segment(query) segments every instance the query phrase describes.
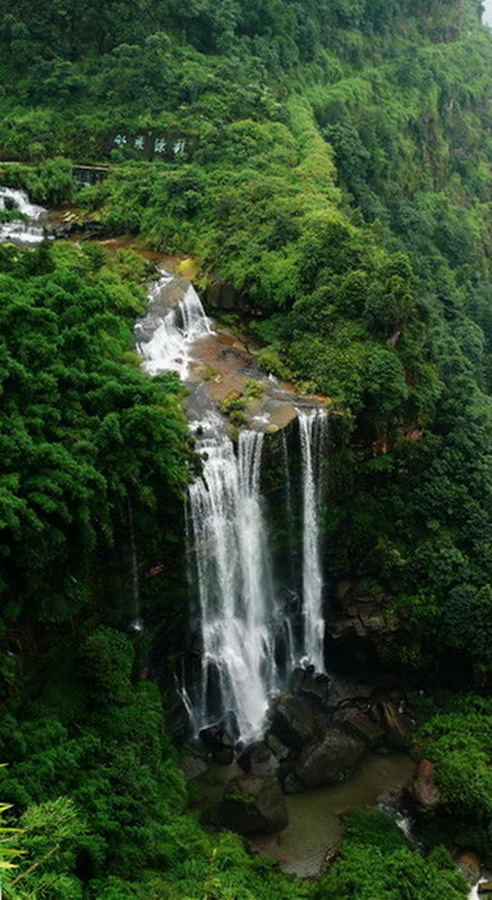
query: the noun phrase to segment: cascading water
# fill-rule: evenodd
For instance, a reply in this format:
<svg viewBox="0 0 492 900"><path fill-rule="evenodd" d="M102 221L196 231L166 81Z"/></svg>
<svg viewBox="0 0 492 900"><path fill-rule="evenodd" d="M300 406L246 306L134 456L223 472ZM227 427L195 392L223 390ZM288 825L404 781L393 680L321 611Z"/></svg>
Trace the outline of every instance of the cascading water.
<svg viewBox="0 0 492 900"><path fill-rule="evenodd" d="M155 309L164 289L173 278L165 272L150 293L151 301L146 319L136 327L139 331L138 348L144 358L143 367L148 374L155 375L167 371L175 372L184 381L188 377L191 358L191 348L196 340L211 333L211 328L200 300L194 288L190 285L178 306L166 311L161 315ZM140 334L150 330L150 337L147 341L141 340Z"/></svg>
<svg viewBox="0 0 492 900"><path fill-rule="evenodd" d="M260 493L260 471L263 434L251 430L240 433L237 456L221 419L212 417L200 426L206 432L196 447L205 457L203 475L190 487L190 501L200 600L203 644L203 664L200 718L202 726L208 724L216 709L235 712L242 736L259 734L267 708L269 693L277 688L275 653L276 612Z"/></svg>
<svg viewBox="0 0 492 900"><path fill-rule="evenodd" d="M270 695L281 689L298 661L301 645L305 660L323 670L322 570L320 548L320 501L327 416L321 409L299 414L302 456L303 562L303 641L294 629L299 602L296 592L283 585L283 601L274 589L270 543L263 507L260 480L264 434L260 429L269 423L253 417L254 429L242 429L235 449L226 421L203 395L202 389L194 383L188 406L190 424L203 465L201 476L190 486L186 529L191 569L196 575L201 637L201 677L181 678L180 693L195 733L231 711L237 719L242 739L250 739L261 734ZM178 306L169 307L172 277L164 273L151 290L148 313L136 326L137 346L143 358L143 369L152 375L167 371L176 372L183 381L189 379L195 341L214 334L195 290L189 286ZM282 435L282 452L287 481L284 501L290 547L294 542L291 530L294 498L290 477L287 445Z"/></svg>
<svg viewBox="0 0 492 900"><path fill-rule="evenodd" d="M320 532L320 513L327 431L328 417L325 411L320 409L314 409L307 412L300 412L298 417L301 443L303 491L303 576L302 581L303 605L304 645L305 661L314 666L319 671L324 671L324 624L322 603L323 597L323 579Z"/></svg>
<svg viewBox="0 0 492 900"><path fill-rule="evenodd" d="M484 896L480 891L480 887L486 879L480 879L471 889L468 900L480 900L480 898Z"/></svg>
<svg viewBox="0 0 492 900"><path fill-rule="evenodd" d="M131 564L132 588L133 614L133 619L131 626L133 630L139 632L143 630L143 623L140 614L140 582L139 577L133 516L133 510L130 497L128 497L128 511L129 533Z"/></svg>
<svg viewBox="0 0 492 900"><path fill-rule="evenodd" d="M6 211L17 212L26 218L13 219L0 225L0 242L8 240L24 244L38 244L45 238L45 230L42 226L42 220L46 212L45 208L31 204L25 191L11 189L6 187L0 187L0 211Z"/></svg>

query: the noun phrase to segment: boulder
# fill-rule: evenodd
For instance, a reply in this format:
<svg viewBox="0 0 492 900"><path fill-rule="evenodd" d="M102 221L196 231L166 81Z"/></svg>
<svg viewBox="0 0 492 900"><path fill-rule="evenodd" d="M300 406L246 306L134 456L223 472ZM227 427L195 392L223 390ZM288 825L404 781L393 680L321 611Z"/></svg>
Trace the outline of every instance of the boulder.
<svg viewBox="0 0 492 900"><path fill-rule="evenodd" d="M304 784L291 772L287 772L282 778L282 784L283 790L285 794L290 795L294 794L301 793L305 790Z"/></svg>
<svg viewBox="0 0 492 900"><path fill-rule="evenodd" d="M342 678L338 678L330 684L330 693L329 706L334 709L338 708L355 706L366 709L368 706L374 692L373 686L357 682L346 680Z"/></svg>
<svg viewBox="0 0 492 900"><path fill-rule="evenodd" d="M212 814L212 820L216 826L244 835L264 833L270 833L283 829L288 823L288 812L284 796L276 779L270 776L244 775L233 779L227 784L225 792Z"/></svg>
<svg viewBox="0 0 492 900"><path fill-rule="evenodd" d="M326 674L322 673L316 673L315 667L311 665L306 668L298 667L293 670L290 682L290 693L296 695L303 695L309 698L313 701L315 706L321 706L326 702L331 684L330 680Z"/></svg>
<svg viewBox="0 0 492 900"><path fill-rule="evenodd" d="M490 897L492 894L492 881L482 881L478 886L478 895L485 897Z"/></svg>
<svg viewBox="0 0 492 900"><path fill-rule="evenodd" d="M364 743L367 749L372 750L379 748L385 743L385 731L365 713L354 707L348 707L337 713L335 721L339 724L347 734Z"/></svg>
<svg viewBox="0 0 492 900"><path fill-rule="evenodd" d="M300 693L312 699L316 703L320 703L323 707L328 701L331 684L330 679L325 674L312 672L307 673L300 687Z"/></svg>
<svg viewBox="0 0 492 900"><path fill-rule="evenodd" d="M234 713L228 712L221 721L205 728L200 731L199 735L201 740L215 761L220 764L227 765L232 763L234 756L234 747L239 735L239 729L236 717Z"/></svg>
<svg viewBox="0 0 492 900"><path fill-rule="evenodd" d="M435 764L427 760L422 760L419 765L417 773L411 782L409 788L409 793L411 798L420 812L427 813L431 813L439 806L441 799L441 794L439 789L435 782Z"/></svg>
<svg viewBox="0 0 492 900"><path fill-rule="evenodd" d="M475 853L469 851L460 855L460 856L457 860L457 864L462 870L473 885L480 879L481 868L480 861Z"/></svg>
<svg viewBox="0 0 492 900"><path fill-rule="evenodd" d="M318 731L318 727L315 714L307 698L295 695L281 695L277 700L271 715L271 723L269 731L287 747L300 748L313 739Z"/></svg>
<svg viewBox="0 0 492 900"><path fill-rule="evenodd" d="M191 780L198 777L206 772L208 768L207 764L201 757L190 754L186 754L181 758L180 765L186 780Z"/></svg>
<svg viewBox="0 0 492 900"><path fill-rule="evenodd" d="M291 749L282 743L275 735L268 731L265 735L265 742L276 758L280 761L286 760L291 752Z"/></svg>
<svg viewBox="0 0 492 900"><path fill-rule="evenodd" d="M275 775L279 766L279 761L265 741L256 741L246 746L237 758L238 765L247 773L263 776L268 775Z"/></svg>
<svg viewBox="0 0 492 900"><path fill-rule="evenodd" d="M301 667L296 667L293 671L290 680L290 691L295 694L299 692L305 679L306 675L306 670Z"/></svg>
<svg viewBox="0 0 492 900"><path fill-rule="evenodd" d="M365 749L363 743L352 736L347 734L337 727L333 727L326 731L321 738L305 747L302 751L293 773L306 789L342 780L358 762L364 754Z"/></svg>

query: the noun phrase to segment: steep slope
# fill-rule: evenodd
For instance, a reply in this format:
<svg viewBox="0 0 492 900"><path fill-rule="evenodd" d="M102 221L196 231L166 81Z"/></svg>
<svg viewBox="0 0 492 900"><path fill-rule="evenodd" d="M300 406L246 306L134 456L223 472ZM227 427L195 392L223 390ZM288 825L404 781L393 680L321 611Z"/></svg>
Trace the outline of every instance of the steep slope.
<svg viewBox="0 0 492 900"><path fill-rule="evenodd" d="M22 160L34 168L1 167L3 182L27 184L39 202L77 202L110 234L139 234L157 249L193 255L199 267L198 281L209 303L220 306L225 286L239 314L262 344L259 360L266 369L330 397L340 415L324 530L334 549L333 571L368 591L395 626L379 661L412 669L423 677L483 687L491 671L487 627L492 609L492 437L491 124L492 42L475 0L229 0L111 0L102 5L91 0L0 0L0 154L3 161ZM15 898L217 897L232 898L350 896L354 888L372 899L396 883L401 897L465 896L466 889L442 851L425 863L391 834L355 821L339 865L316 888L286 879L227 835L212 841L185 810L185 787L163 727L161 698L153 686L139 681L130 639L106 626L119 624L111 555L119 529L127 528L131 498L138 544L153 554L165 532L165 561L173 569L180 540L179 500L191 466L176 385L171 378L148 384L125 352L131 345L130 321L142 300L139 284L148 274L123 253L113 265L92 245L22 255L5 247L0 257L6 393L5 463L2 644L1 661L6 714L0 728L1 756L15 765L2 776L1 794L24 816L28 850L51 861L4 892ZM485 705L477 698L434 722L436 759L448 758L444 789L455 814L466 818L473 847L490 816L486 746L472 744L481 779L465 764L467 728L485 733ZM106 180L79 190L71 178L68 160L111 164ZM174 616L185 614L179 574L165 580L169 659L172 663ZM370 866L371 853L391 843L390 868Z"/></svg>

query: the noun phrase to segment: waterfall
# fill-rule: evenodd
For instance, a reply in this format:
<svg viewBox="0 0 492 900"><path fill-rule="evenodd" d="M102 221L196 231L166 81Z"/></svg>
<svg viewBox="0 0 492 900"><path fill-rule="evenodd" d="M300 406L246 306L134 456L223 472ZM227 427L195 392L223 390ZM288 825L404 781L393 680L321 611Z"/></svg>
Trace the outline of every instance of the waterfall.
<svg viewBox="0 0 492 900"><path fill-rule="evenodd" d="M263 433L245 430L240 434L237 455L221 419L210 417L201 426L205 435L199 440L197 449L204 457L203 475L190 487L190 502L202 624L203 662L200 718L203 725L209 724L215 710L235 712L242 737L259 735L267 708L269 693L277 687L275 652L276 613L260 492L260 473Z"/></svg>
<svg viewBox="0 0 492 900"><path fill-rule="evenodd" d="M299 413L302 465L303 549L302 583L303 623L302 634L296 634L297 593L288 587L276 592L272 575L273 565L261 491L261 469L264 435L258 415L251 428L241 430L236 447L230 437L228 425L203 390L195 385L187 404L190 425L202 463L202 474L190 485L186 519L190 585L196 582L201 653L198 668L180 682L180 694L195 733L228 714L235 715L243 741L261 735L270 695L282 689L300 657L323 671L322 564L320 548L320 501L322 495L327 415L320 409ZM152 376L165 371L175 371L184 382L189 377L195 341L213 333L198 296L190 285L177 307L172 305L172 276L164 273L151 290L148 312L135 328L143 369ZM292 528L294 499L285 434L280 436L285 481L283 509L291 547L294 542Z"/></svg>
<svg viewBox="0 0 492 900"><path fill-rule="evenodd" d="M144 360L143 369L152 376L168 371L175 372L184 382L189 374L189 367L192 360L191 349L197 339L212 333L209 321L206 316L201 302L194 288L190 285L178 306L164 311L164 315L160 315L156 307L164 289L173 278L165 273L154 287L150 295L151 301L147 315L143 321L137 325L138 337L138 348Z"/></svg>
<svg viewBox="0 0 492 900"><path fill-rule="evenodd" d="M128 514L130 547L132 584L133 616L131 626L133 630L139 632L143 630L143 623L140 614L140 586L136 548L135 534L133 518L133 510L130 497L128 497Z"/></svg>
<svg viewBox="0 0 492 900"><path fill-rule="evenodd" d="M321 518L321 507L328 418L326 412L320 409L315 409L308 412L298 412L302 460L303 510L303 565L302 582L303 604L304 646L305 660L319 671L324 671L324 656L323 652L324 634L324 624L322 603L323 597L323 579L320 532Z"/></svg>
<svg viewBox="0 0 492 900"><path fill-rule="evenodd" d="M41 221L46 212L44 208L30 203L27 195L24 191L11 189L6 187L0 187L0 211L18 211L21 215L27 217L27 222L24 218L14 219L0 225L0 242L11 240L24 244L38 244L45 238L45 231L41 225Z"/></svg>

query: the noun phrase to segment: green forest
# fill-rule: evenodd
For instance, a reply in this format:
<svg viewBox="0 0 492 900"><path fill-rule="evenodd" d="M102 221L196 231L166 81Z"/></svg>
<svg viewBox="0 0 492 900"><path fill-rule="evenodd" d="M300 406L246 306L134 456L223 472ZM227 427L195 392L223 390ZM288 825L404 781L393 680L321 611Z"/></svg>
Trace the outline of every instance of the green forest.
<svg viewBox="0 0 492 900"><path fill-rule="evenodd" d="M0 448L0 819L0 880L5 900L464 900L471 886L453 859L456 849L472 851L492 867L492 702L490 698L492 589L492 38L477 0L121 0L0 1L0 185L26 190L34 204L75 210L90 226L82 240L46 240L33 249L0 243ZM186 389L172 373L148 378L134 349L134 325L147 307L147 286L156 273L142 249L191 259L206 310L215 311L225 290L233 299L233 324L256 342L260 367L306 394L324 396L337 424L323 532L338 573L365 578L391 626L377 664L428 691L420 698L411 754L435 763L443 816L455 822L451 843L439 821L425 820L418 848L381 811L351 809L337 857L318 879L299 879L250 849L240 836L202 825L195 788L186 783L180 764L182 729L174 714L173 677L189 615L184 536L186 490L201 471L185 416ZM144 604L155 628L151 639L126 627L133 615L128 530L133 529L145 580ZM73 173L77 166L102 166L106 177L83 186ZM131 236L134 247L109 250L101 239Z"/></svg>

